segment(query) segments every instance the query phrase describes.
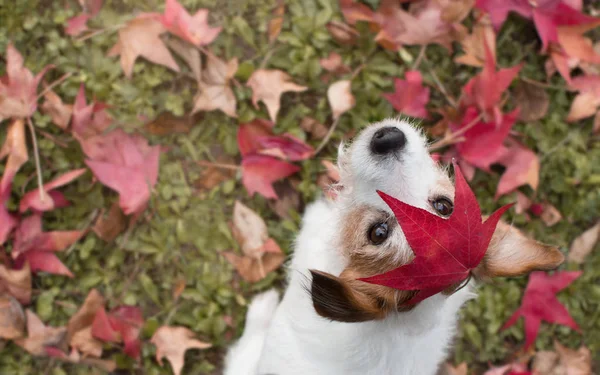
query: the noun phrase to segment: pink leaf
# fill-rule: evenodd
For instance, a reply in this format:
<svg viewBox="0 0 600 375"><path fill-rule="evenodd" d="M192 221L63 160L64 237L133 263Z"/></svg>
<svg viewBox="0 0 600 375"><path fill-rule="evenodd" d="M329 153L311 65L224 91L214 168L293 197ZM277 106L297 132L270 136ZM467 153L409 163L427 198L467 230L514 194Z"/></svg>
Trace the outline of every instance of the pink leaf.
<svg viewBox="0 0 600 375"><path fill-rule="evenodd" d="M69 183L80 176L87 170L83 168L65 173L49 183L44 184L43 190L46 194L40 197L40 191L37 189L32 190L24 195L20 202L19 211L22 213L31 208L32 210L41 212L51 210L59 206L64 206L67 202L62 194L57 195L55 194L50 195L49 193L59 193L57 192L53 192L53 190ZM56 196L57 201L53 200Z"/></svg>
<svg viewBox="0 0 600 375"><path fill-rule="evenodd" d="M199 9L192 17L187 11L177 0L166 0L165 13L160 16L160 20L166 29L171 33L194 45L199 46L210 44L218 35L222 28L218 27L213 28L208 25L208 17L209 11L206 9Z"/></svg>
<svg viewBox="0 0 600 375"><path fill-rule="evenodd" d="M427 119L429 116L425 107L429 100L430 94L430 90L422 85L422 77L419 71L407 71L404 80L397 78L395 80L395 92L383 95L392 105L396 111L405 115Z"/></svg>
<svg viewBox="0 0 600 375"><path fill-rule="evenodd" d="M252 154L244 157L242 163L242 181L248 192L248 194L252 195L257 192L267 198L277 199L277 195L273 188L272 183L278 180L289 176L299 171L299 167L284 161L281 161L269 156Z"/></svg>

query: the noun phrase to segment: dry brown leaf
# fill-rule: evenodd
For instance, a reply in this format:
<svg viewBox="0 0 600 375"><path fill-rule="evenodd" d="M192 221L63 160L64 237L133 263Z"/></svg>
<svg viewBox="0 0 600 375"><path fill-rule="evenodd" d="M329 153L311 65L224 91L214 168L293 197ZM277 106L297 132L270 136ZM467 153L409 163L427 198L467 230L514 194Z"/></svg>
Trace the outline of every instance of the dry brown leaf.
<svg viewBox="0 0 600 375"><path fill-rule="evenodd" d="M67 327L67 335L68 341L71 341L74 335L79 331L91 326L98 310L104 307L105 301L104 297L95 289L92 289L88 294L81 307L69 320Z"/></svg>
<svg viewBox="0 0 600 375"><path fill-rule="evenodd" d="M327 96L332 112L334 120L336 120L344 113L354 107L355 103L355 99L351 92L351 80L342 80L334 83L329 87L327 92Z"/></svg>
<svg viewBox="0 0 600 375"><path fill-rule="evenodd" d="M596 114L598 107L600 104L600 99L594 93L590 92L585 92L577 95L574 99L571 105L567 119L568 122L572 122L580 120L591 116Z"/></svg>
<svg viewBox="0 0 600 375"><path fill-rule="evenodd" d="M249 78L247 84L253 91L252 100L253 105L258 109L258 102L261 101L265 104L271 120L275 123L280 107L280 99L282 94L286 92L301 92L307 90L307 87L299 85L291 81L292 77L280 70L257 69Z"/></svg>
<svg viewBox="0 0 600 375"><path fill-rule="evenodd" d="M463 362L457 366L456 367L449 363L445 363L444 370L445 368L446 374L447 375L467 375L468 371L467 365L466 362Z"/></svg>
<svg viewBox="0 0 600 375"><path fill-rule="evenodd" d="M127 226L127 218L121 209L118 202L114 202L111 207L106 217L102 211L92 228L93 231L98 237L107 242L113 242L116 238Z"/></svg>
<svg viewBox="0 0 600 375"><path fill-rule="evenodd" d="M166 43L173 51L183 59L191 70L198 84L200 83L202 75L202 64L201 60L200 51L194 46L180 39L176 38L170 38Z"/></svg>
<svg viewBox="0 0 600 375"><path fill-rule="evenodd" d="M514 92L515 102L519 104L520 109L519 116L522 121L535 121L541 119L546 115L549 105L549 99L548 95L544 89L536 85L521 80L516 87Z"/></svg>
<svg viewBox="0 0 600 375"><path fill-rule="evenodd" d="M300 127L306 132L310 134L312 139L323 139L326 135L328 131L327 127L313 118L309 117L306 117L301 120Z"/></svg>
<svg viewBox="0 0 600 375"><path fill-rule="evenodd" d="M549 203L543 203L542 206L543 210L540 216L541 220L543 221L546 226L550 227L558 223L562 218L562 214L558 210L558 209Z"/></svg>
<svg viewBox="0 0 600 375"><path fill-rule="evenodd" d="M211 344L203 342L194 338L195 334L189 329L184 327L162 326L156 330L150 341L156 346L156 359L162 367L162 359L165 358L169 361L175 375L180 375L184 365L184 360L185 352L190 349L205 349L211 347Z"/></svg>
<svg viewBox="0 0 600 375"><path fill-rule="evenodd" d="M8 155L8 160L5 167L4 173L2 177L2 184L0 187L1 192L5 187L5 183L10 183L12 179L21 166L28 160L28 156L25 137L24 122L22 119L15 120L9 125L5 141L0 151L0 161Z"/></svg>
<svg viewBox="0 0 600 375"><path fill-rule="evenodd" d="M493 57L494 61L496 61L496 37L490 20L488 15L484 15L479 18L477 23L473 26L472 33L466 36L460 43L465 54L455 58L455 62L476 67L482 67L486 59L486 52L485 50L486 42Z"/></svg>
<svg viewBox="0 0 600 375"><path fill-rule="evenodd" d="M285 9L285 4L283 0L279 0L276 7L273 11L273 16L269 22L268 27L268 37L269 43L272 43L279 35L281 31L284 19Z"/></svg>
<svg viewBox="0 0 600 375"><path fill-rule="evenodd" d="M326 27L334 39L339 43L345 45L353 45L357 42L359 35L358 31L351 26L345 23L337 21L332 21L327 23Z"/></svg>
<svg viewBox="0 0 600 375"><path fill-rule="evenodd" d="M174 300L177 300L181 295L185 289L186 285L186 280L183 278L179 278L176 282L173 288L172 294Z"/></svg>
<svg viewBox="0 0 600 375"><path fill-rule="evenodd" d="M0 292L9 294L16 298L21 304L29 304L31 300L32 286L32 278L30 268L28 264L26 264L19 270L11 270L0 264Z"/></svg>
<svg viewBox="0 0 600 375"><path fill-rule="evenodd" d="M275 200L269 200L268 203L269 207L281 218L286 219L290 219L290 212L293 211L299 212L302 203L300 194L297 188L300 182L298 179L291 178L276 182L273 185L277 195L279 198Z"/></svg>
<svg viewBox="0 0 600 375"><path fill-rule="evenodd" d="M0 297L0 338L10 340L16 339L25 335L25 315L19 302L13 297L7 294L2 294Z"/></svg>
<svg viewBox="0 0 600 375"><path fill-rule="evenodd" d="M441 9L441 19L445 22L450 24L455 23L459 23L467 17L475 4L475 0L435 0L435 1Z"/></svg>
<svg viewBox="0 0 600 375"><path fill-rule="evenodd" d="M31 354L37 356L46 356L47 354L45 348L47 346L60 346L63 342L67 332L66 327L53 327L45 326L38 316L30 310L26 310L27 324L27 337L15 340L15 343Z"/></svg>
<svg viewBox="0 0 600 375"><path fill-rule="evenodd" d="M569 252L568 257L568 261L580 264L584 262L585 258L594 248L598 241L600 237L600 220L597 224L587 230L575 239L572 243Z"/></svg>
<svg viewBox="0 0 600 375"><path fill-rule="evenodd" d="M188 134L193 125L193 118L188 116L176 116L169 112L163 112L156 117L156 118L145 125L145 128L150 134L162 136L172 134Z"/></svg>
<svg viewBox="0 0 600 375"><path fill-rule="evenodd" d="M200 111L210 111L219 109L231 117L237 117L236 110L236 98L234 93L230 86L231 81L238 69L238 62L237 58L232 59L227 62L211 55L210 55L198 86L199 92L196 96L194 106L192 113Z"/></svg>
<svg viewBox="0 0 600 375"><path fill-rule="evenodd" d="M92 332L92 327L91 325L81 330L79 330L70 338L70 346L74 349L81 353L85 356L90 356L98 358L102 356L103 347L103 343L93 337Z"/></svg>
<svg viewBox="0 0 600 375"><path fill-rule="evenodd" d="M124 27L119 30L119 40L111 49L107 55L114 56L120 55L120 59L121 65L126 77L131 78L136 59L141 56L154 63L165 66L175 71L179 72L179 68L171 54L160 38L160 34L166 32L164 26L154 17L150 15L141 15L136 18L128 22Z"/></svg>
<svg viewBox="0 0 600 375"><path fill-rule="evenodd" d="M351 71L351 69L343 63L341 55L335 52L331 52L327 58L323 58L319 60L321 67L326 70L333 73L338 74L342 74L347 73Z"/></svg>
<svg viewBox="0 0 600 375"><path fill-rule="evenodd" d="M256 258L260 258L264 250L264 246L269 237L266 224L262 218L255 212L240 202L236 200L234 207L232 225L232 229L235 239L239 244L243 253L248 256Z"/></svg>
<svg viewBox="0 0 600 375"><path fill-rule="evenodd" d="M535 354L532 365L532 370L536 372L537 375L558 375L554 371L558 365L559 361L559 356L557 353L550 351L540 351Z"/></svg>
<svg viewBox="0 0 600 375"><path fill-rule="evenodd" d="M234 169L222 168L215 166L205 166L198 179L194 182L194 186L201 192L206 192L225 181L234 177L236 172ZM226 154L222 146L217 144L209 146L209 152L216 163L225 164L235 164L235 160L230 156Z"/></svg>
<svg viewBox="0 0 600 375"><path fill-rule="evenodd" d="M223 255L234 267L243 279L251 283L255 283L263 279L269 273L277 269L285 260L285 255L282 253L266 253L259 259L246 256L239 256L231 252L224 252Z"/></svg>
<svg viewBox="0 0 600 375"><path fill-rule="evenodd" d="M42 111L51 117L53 123L59 127L64 130L68 127L73 110L73 105L69 104L64 104L61 99L57 94L52 91L48 91L44 96L45 100L41 107Z"/></svg>
<svg viewBox="0 0 600 375"><path fill-rule="evenodd" d="M557 353L559 354L560 364L564 369L562 374L571 375L592 375L591 354L589 349L582 345L578 350L574 350L561 345L558 341L554 341L554 346Z"/></svg>
<svg viewBox="0 0 600 375"><path fill-rule="evenodd" d="M53 359L57 359L63 361L76 364L83 364L97 367L111 374L116 369L117 365L114 360L107 360L95 358L90 358L82 357L78 351L74 349L72 349L69 355L68 355L60 350L52 347L47 349L48 353Z"/></svg>

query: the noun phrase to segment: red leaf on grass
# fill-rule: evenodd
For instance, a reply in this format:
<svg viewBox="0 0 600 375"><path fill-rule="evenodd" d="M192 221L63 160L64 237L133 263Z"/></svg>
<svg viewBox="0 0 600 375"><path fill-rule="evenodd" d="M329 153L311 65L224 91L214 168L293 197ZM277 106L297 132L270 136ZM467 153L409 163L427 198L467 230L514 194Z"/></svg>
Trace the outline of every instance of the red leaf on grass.
<svg viewBox="0 0 600 375"><path fill-rule="evenodd" d="M166 0L165 7L165 13L159 17L160 21L169 32L196 46L206 45L212 42L218 35L222 28L218 27L213 28L208 25L208 17L209 11L206 9L199 9L192 17L187 11L177 0Z"/></svg>
<svg viewBox="0 0 600 375"><path fill-rule="evenodd" d="M309 145L305 143L301 140L289 134L284 134L280 136L263 136L258 138L258 141L261 147L260 153L266 155L271 155L283 160L298 161L305 160L309 158L313 155L314 149Z"/></svg>
<svg viewBox="0 0 600 375"><path fill-rule="evenodd" d="M23 58L13 45L9 44L6 51L6 75L0 78L0 120L11 117L18 118L24 118L29 117L37 110L37 90L39 83L44 75L53 66L49 65L43 68L41 72L34 76L31 71L23 66L24 62Z"/></svg>
<svg viewBox="0 0 600 375"><path fill-rule="evenodd" d="M529 278L529 282L523 296L521 306L508 320L501 329L505 329L515 324L518 319L522 316L525 320L525 338L526 336L525 349L529 348L535 341L542 321L564 325L579 331L579 327L566 309L559 301L556 297L556 294L569 285L582 274L582 271L563 271L557 272L552 275L540 271L532 272Z"/></svg>
<svg viewBox="0 0 600 375"><path fill-rule="evenodd" d="M394 213L412 250L416 256L412 262L382 274L360 279L360 280L401 290L419 290L418 294L406 303L413 304L440 292L453 284L466 279L471 271L480 263L485 254L494 231L501 215L513 205L506 205L497 210L483 224L479 205L455 161L454 163L455 177L455 207L452 215L446 219L419 208L404 203L382 192L377 192Z"/></svg>
<svg viewBox="0 0 600 375"><path fill-rule="evenodd" d="M19 211L22 213L30 209L40 212L51 210L55 208L64 207L69 204L69 203L60 192L54 191L57 188L67 184L85 173L86 169L82 168L65 173L52 181L44 184L43 189L44 193L42 196L39 189L32 190L24 195L20 202Z"/></svg>
<svg viewBox="0 0 600 375"><path fill-rule="evenodd" d="M120 206L125 214L139 213L144 210L151 195L151 191L157 181L158 175L160 146L149 146L146 139L139 135L129 135L119 128L105 135L93 137L81 142L84 151L88 158L86 163L101 183L118 192L120 197Z"/></svg>
<svg viewBox="0 0 600 375"><path fill-rule="evenodd" d="M468 106L475 105L483 112L487 121L494 119L496 123L500 123L502 115L500 107L502 96L523 65L522 63L511 68L507 68L496 71L496 64L491 50L486 45L486 58L483 70L478 75L467 82L463 89L464 96L463 100L464 104Z"/></svg>
<svg viewBox="0 0 600 375"><path fill-rule="evenodd" d="M133 358L139 358L141 345L139 338L139 334L144 323L143 316L139 308L131 306L121 306L114 309L107 315L104 308L99 309L92 324L92 335L96 338L108 342L124 342L124 353Z"/></svg>
<svg viewBox="0 0 600 375"><path fill-rule="evenodd" d="M272 185L276 181L289 176L299 171L299 167L284 161L279 160L269 156L256 154L252 154L244 157L242 164L242 181L250 196L257 192L267 198L277 199L278 197Z"/></svg>
<svg viewBox="0 0 600 375"><path fill-rule="evenodd" d="M88 30L87 21L92 17L88 14L82 13L67 20L67 23L65 29L65 33L70 36L76 36Z"/></svg>
<svg viewBox="0 0 600 375"><path fill-rule="evenodd" d="M272 130L275 124L270 121L262 119L256 119L251 122L240 124L237 135L238 148L242 156L244 156L257 151L261 148L260 142L259 141L261 137L273 135Z"/></svg>
<svg viewBox="0 0 600 375"><path fill-rule="evenodd" d="M83 84L81 84L77 96L73 105L72 122L72 131L75 137L80 141L90 137L103 133L112 123L112 118L106 111L107 105L101 102L92 101L88 106L85 95L85 88Z"/></svg>
<svg viewBox="0 0 600 375"><path fill-rule="evenodd" d="M538 188L539 178L540 162L538 157L534 152L522 145L512 140L507 147L505 147L503 154L497 161L506 168L498 184L495 196L496 198L509 193L515 190L520 186L527 184L534 190Z"/></svg>
<svg viewBox="0 0 600 375"><path fill-rule="evenodd" d="M427 119L429 116L425 107L429 100L430 94L430 89L423 86L421 73L418 71L409 71L405 73L405 80L397 78L395 80L395 92L383 95L392 105L396 111L405 115Z"/></svg>
<svg viewBox="0 0 600 375"><path fill-rule="evenodd" d="M24 121L21 119L16 119L8 127L4 144L0 150L0 160L8 157L0 184L0 203L4 204L9 195L14 176L20 168L28 159L24 126Z"/></svg>
<svg viewBox="0 0 600 375"><path fill-rule="evenodd" d="M22 220L15 232L15 236L13 244L12 256L15 260L15 268L21 268L25 263L29 263L32 272L42 271L54 274L59 274L73 277L73 275L57 257L54 253L63 250L80 239L84 232L82 231L62 231L42 232L41 214L36 213Z"/></svg>

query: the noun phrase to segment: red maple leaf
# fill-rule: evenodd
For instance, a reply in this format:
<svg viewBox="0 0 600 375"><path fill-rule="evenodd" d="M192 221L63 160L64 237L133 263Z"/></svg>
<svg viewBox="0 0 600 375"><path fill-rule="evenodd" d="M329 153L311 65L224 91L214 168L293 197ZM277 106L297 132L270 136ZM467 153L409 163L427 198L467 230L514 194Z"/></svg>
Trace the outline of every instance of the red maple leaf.
<svg viewBox="0 0 600 375"><path fill-rule="evenodd" d="M505 329L515 324L518 319L522 316L525 320L525 338L526 336L525 349L529 348L535 341L542 321L564 325L579 331L579 327L566 309L559 301L556 297L557 293L565 288L581 275L583 271L563 271L557 272L551 275L541 271L537 271L530 274L528 284L523 296L521 306L508 320L501 329Z"/></svg>
<svg viewBox="0 0 600 375"><path fill-rule="evenodd" d="M11 117L18 118L24 118L29 117L37 110L37 90L39 83L44 75L52 66L48 65L39 73L34 77L32 72L23 66L24 62L21 55L12 44L9 44L6 51L6 75L0 78L0 120Z"/></svg>
<svg viewBox="0 0 600 375"><path fill-rule="evenodd" d="M539 0L535 1L527 0L477 0L475 6L489 13L493 26L498 30L506 19L509 12L514 11L526 18L533 19L537 30L542 42L542 51L546 50L550 42L558 42L558 34L557 30L559 26L570 26L596 22L599 20L594 17L588 16L580 12L581 2L576 0Z"/></svg>
<svg viewBox="0 0 600 375"><path fill-rule="evenodd" d="M141 136L128 134L119 128L107 134L93 137L81 142L83 150L88 157L86 163L101 183L111 188L119 193L119 204L125 214L137 214L144 210L150 198L152 189L157 181L158 177L160 146L149 146L147 140Z"/></svg>
<svg viewBox="0 0 600 375"><path fill-rule="evenodd" d="M80 239L84 232L82 231L62 231L42 232L42 228L41 215L36 213L22 220L17 228L15 232L12 252L12 256L15 260L15 268L20 269L26 262L29 263L32 272L43 271L54 274L59 274L73 277L73 275L61 261L56 257L55 252L63 250Z"/></svg>
<svg viewBox="0 0 600 375"><path fill-rule="evenodd" d="M520 186L527 184L534 190L538 188L539 178L540 162L538 156L531 150L509 138L509 141L504 149L502 156L496 162L502 165L506 168L502 175L497 187L495 198L512 192Z"/></svg>
<svg viewBox="0 0 600 375"><path fill-rule="evenodd" d="M412 262L387 272L360 280L401 290L418 290L418 294L406 303L413 304L442 291L448 287L469 277L470 273L482 260L501 215L513 205L506 205L497 210L483 224L479 205L455 161L454 164L456 182L455 189L454 211L452 215L446 219L419 208L404 203L382 192L377 192L393 212L415 256Z"/></svg>
<svg viewBox="0 0 600 375"><path fill-rule="evenodd" d="M430 89L423 86L421 73L418 71L409 71L405 73L405 80L396 78L394 83L395 87L395 92L387 94L383 94L384 98L388 100L395 110L405 115L427 119L429 116L425 105L429 102L430 94Z"/></svg>
<svg viewBox="0 0 600 375"><path fill-rule="evenodd" d="M262 149L259 153L266 155L271 155L279 158L283 160L298 161L309 159L313 155L314 149L306 143L290 134L284 134L280 136L263 136L258 138L258 141Z"/></svg>
<svg viewBox="0 0 600 375"><path fill-rule="evenodd" d="M85 95L85 88L83 84L81 84L77 96L73 105L72 124L72 131L75 137L80 140L103 133L112 123L112 118L106 111L107 105L101 102L92 101L88 106Z"/></svg>
<svg viewBox="0 0 600 375"><path fill-rule="evenodd" d="M199 9L192 17L187 11L177 0L166 0L165 13L160 16L159 20L167 30L173 34L178 36L184 40L197 46L206 45L212 42L218 35L222 28L220 27L213 28L208 25L208 17L209 11L206 9Z"/></svg>
<svg viewBox="0 0 600 375"><path fill-rule="evenodd" d="M144 323L143 315L138 307L128 306L121 306L113 309L108 315L103 307L97 311L92 324L92 336L106 342L124 342L124 352L129 356L137 359L140 355L141 343L139 339L139 334Z"/></svg>
<svg viewBox="0 0 600 375"><path fill-rule="evenodd" d="M277 199L278 197L272 185L276 181L292 175L301 169L297 166L270 156L257 154L251 154L244 157L242 161L242 181L248 192L248 194L252 195L257 192L267 198Z"/></svg>
<svg viewBox="0 0 600 375"><path fill-rule="evenodd" d="M450 129L454 132L469 128L462 135L465 139L454 146L462 159L475 166L482 169L487 170L491 164L496 162L503 156L506 149L503 144L518 116L518 109L506 115L500 116L500 123L479 121L478 110L474 107L470 107L466 109L459 125L453 122L449 124Z"/></svg>
<svg viewBox="0 0 600 375"><path fill-rule="evenodd" d="M65 207L69 205L69 203L62 193L54 190L69 183L80 176L87 170L83 168L65 173L52 181L43 185L43 194L37 188L25 194L20 202L19 211L22 213L30 209L40 212L51 210L55 208Z"/></svg>
<svg viewBox="0 0 600 375"><path fill-rule="evenodd" d="M476 105L484 115L487 120L494 119L497 124L501 124L502 113L500 107L502 96L523 65L523 63L510 68L501 69L496 72L496 63L492 53L486 44L486 58L483 70L476 76L467 82L463 89L464 94L462 103L467 106Z"/></svg>

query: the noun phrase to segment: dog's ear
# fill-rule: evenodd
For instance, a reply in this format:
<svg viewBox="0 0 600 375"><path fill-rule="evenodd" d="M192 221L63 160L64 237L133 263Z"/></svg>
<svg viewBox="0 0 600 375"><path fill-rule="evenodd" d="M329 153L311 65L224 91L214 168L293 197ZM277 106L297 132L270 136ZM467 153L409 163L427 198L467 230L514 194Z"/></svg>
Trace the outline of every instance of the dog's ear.
<svg viewBox="0 0 600 375"><path fill-rule="evenodd" d="M315 310L321 316L332 320L344 322L360 322L372 320L381 319L385 317L385 313L376 299L354 288L347 282L340 278L321 271L311 270L312 278L312 284L310 290Z"/></svg>
<svg viewBox="0 0 600 375"><path fill-rule="evenodd" d="M497 226L485 256L481 264L475 270L475 275L486 277L511 276L516 276L523 275L535 270L550 270L559 266L564 260L563 254L555 247L543 244L527 237L517 229L504 222L500 221Z"/></svg>

